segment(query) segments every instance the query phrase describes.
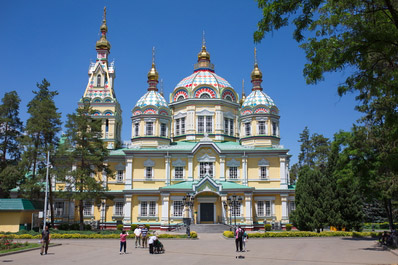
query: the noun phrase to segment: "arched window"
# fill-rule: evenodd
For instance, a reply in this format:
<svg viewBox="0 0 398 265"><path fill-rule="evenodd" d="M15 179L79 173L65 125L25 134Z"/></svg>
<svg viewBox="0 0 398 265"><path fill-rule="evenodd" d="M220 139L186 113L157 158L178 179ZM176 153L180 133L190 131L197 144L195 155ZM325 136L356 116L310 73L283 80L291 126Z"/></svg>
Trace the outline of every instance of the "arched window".
<svg viewBox="0 0 398 265"><path fill-rule="evenodd" d="M205 99L211 98L210 97L210 95L206 93L202 93L204 94L200 95L200 98Z"/></svg>
<svg viewBox="0 0 398 265"><path fill-rule="evenodd" d="M101 75L99 75L101 74L97 75L97 87L100 87L101 85Z"/></svg>
<svg viewBox="0 0 398 265"><path fill-rule="evenodd" d="M183 97L182 95L178 97L177 100L178 101L184 100L185 99L184 96Z"/></svg>
<svg viewBox="0 0 398 265"><path fill-rule="evenodd" d="M232 97L228 95L228 96L225 97L226 100L231 101L232 101Z"/></svg>

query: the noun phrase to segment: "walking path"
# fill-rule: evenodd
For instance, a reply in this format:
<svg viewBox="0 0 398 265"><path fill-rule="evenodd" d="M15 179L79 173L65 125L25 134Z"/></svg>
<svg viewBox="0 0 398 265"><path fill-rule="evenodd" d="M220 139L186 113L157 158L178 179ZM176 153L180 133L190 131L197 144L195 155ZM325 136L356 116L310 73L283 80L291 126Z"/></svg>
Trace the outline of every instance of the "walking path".
<svg viewBox="0 0 398 265"><path fill-rule="evenodd" d="M166 250L165 254L149 255L148 249L134 248L134 239L127 240L127 254L119 255L119 240L113 239L82 239L78 240L64 239L53 240L52 243L62 243L62 246L49 248L49 254L45 256L40 256L39 251L33 251L0 257L0 263L24 265L55 264L59 265L72 264L98 265L105 264L143 264L147 265L156 264L162 265L223 264L289 264L298 265L319 264L323 265L354 264L398 264L398 256L392 252L378 247L375 240L367 239L337 238L279 238L249 239L246 252L235 253L235 243L233 239L226 239L220 234L199 234L200 240L185 240L161 239ZM236 259L240 254L245 259Z"/></svg>

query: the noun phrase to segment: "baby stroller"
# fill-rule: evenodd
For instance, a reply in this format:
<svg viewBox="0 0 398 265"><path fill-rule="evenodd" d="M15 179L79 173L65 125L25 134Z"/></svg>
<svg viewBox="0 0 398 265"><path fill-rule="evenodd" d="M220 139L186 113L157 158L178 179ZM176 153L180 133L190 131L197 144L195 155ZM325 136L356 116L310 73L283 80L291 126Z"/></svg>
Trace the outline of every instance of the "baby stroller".
<svg viewBox="0 0 398 265"><path fill-rule="evenodd" d="M165 252L165 250L162 243L161 243L158 239L154 241L154 254L161 254Z"/></svg>

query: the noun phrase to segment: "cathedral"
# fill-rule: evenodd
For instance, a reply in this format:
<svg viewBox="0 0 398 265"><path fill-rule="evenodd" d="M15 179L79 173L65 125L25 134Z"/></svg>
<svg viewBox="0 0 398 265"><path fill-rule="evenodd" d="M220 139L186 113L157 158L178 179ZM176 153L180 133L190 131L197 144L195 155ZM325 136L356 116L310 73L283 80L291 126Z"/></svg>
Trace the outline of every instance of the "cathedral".
<svg viewBox="0 0 398 265"><path fill-rule="evenodd" d="M102 228L115 228L116 224L149 224L152 228L165 230L183 223L187 207L192 224L238 224L250 230L264 227L265 223L283 225L289 223L289 213L295 208L295 189L290 185L288 170L290 156L287 149L280 145L279 109L262 88L262 74L256 59L251 74L252 92L246 97L244 93L240 96L228 81L216 74L204 41L198 54L193 73L182 79L167 98L158 88L159 78L154 59L147 76L147 89L131 109L131 141L121 143L122 112L116 94L114 62L108 60L111 46L106 36L108 30L105 15L100 29L102 37L96 42L97 60L89 65L87 86L79 105L89 102L95 111L93 118L102 120L102 135L104 143L110 151L107 163L115 174L111 177L99 172L96 176L108 190L113 199L104 198L100 201L84 201L84 220L88 222L97 221ZM54 210L56 221L78 220L78 212L73 201L55 199Z"/></svg>

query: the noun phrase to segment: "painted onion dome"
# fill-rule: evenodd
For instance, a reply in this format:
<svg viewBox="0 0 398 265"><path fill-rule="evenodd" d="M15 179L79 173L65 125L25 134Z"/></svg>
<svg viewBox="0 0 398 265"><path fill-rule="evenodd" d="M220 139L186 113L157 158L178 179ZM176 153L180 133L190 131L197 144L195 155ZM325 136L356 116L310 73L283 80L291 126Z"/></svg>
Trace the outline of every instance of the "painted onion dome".
<svg viewBox="0 0 398 265"><path fill-rule="evenodd" d="M205 42L203 40L202 48L198 55L198 62L194 66L194 72L180 81L176 86L170 100L173 102L189 98L218 98L227 99L234 102L238 102L238 96L228 81L216 74L214 70L214 65L210 61L210 54L206 48Z"/></svg>
<svg viewBox="0 0 398 265"><path fill-rule="evenodd" d="M156 114L169 115L169 108L167 103L165 99L162 94L158 92L158 88L157 87L159 75L156 69L155 63L153 58L152 66L148 73L148 81L147 81L149 85L148 90L138 101L135 106L133 110L133 116L143 114Z"/></svg>
<svg viewBox="0 0 398 265"><path fill-rule="evenodd" d="M106 22L106 7L104 7L104 14L103 23L100 28L101 34L100 41L99 39L96 43L96 49L99 50L110 50L111 48L110 42L106 39L106 34L108 30Z"/></svg>
<svg viewBox="0 0 398 265"><path fill-rule="evenodd" d="M241 111L242 115L245 115L253 113L272 113L277 114L278 110L274 102L263 90L261 86L262 80L262 73L258 66L257 62L255 62L253 70L251 74L251 81L253 85L252 91L246 98L242 104Z"/></svg>

